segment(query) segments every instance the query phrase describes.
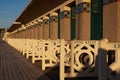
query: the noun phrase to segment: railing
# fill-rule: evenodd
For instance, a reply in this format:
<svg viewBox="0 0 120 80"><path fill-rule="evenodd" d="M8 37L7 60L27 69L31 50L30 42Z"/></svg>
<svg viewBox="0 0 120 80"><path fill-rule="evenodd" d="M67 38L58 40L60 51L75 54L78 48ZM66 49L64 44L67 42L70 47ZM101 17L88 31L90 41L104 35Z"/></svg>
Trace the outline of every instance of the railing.
<svg viewBox="0 0 120 80"><path fill-rule="evenodd" d="M120 78L120 43L109 43L106 39L104 40L88 40L84 41L78 40L66 41L62 39L60 40L43 40L25 39L12 39L8 38L6 41L17 50L24 55L26 55L26 58L32 57L32 63L35 63L35 61L40 60L42 61L42 70L45 70L47 66L48 67L52 67L58 65L60 68L60 80L64 80L64 78L69 77L98 77L98 80L119 80Z"/></svg>

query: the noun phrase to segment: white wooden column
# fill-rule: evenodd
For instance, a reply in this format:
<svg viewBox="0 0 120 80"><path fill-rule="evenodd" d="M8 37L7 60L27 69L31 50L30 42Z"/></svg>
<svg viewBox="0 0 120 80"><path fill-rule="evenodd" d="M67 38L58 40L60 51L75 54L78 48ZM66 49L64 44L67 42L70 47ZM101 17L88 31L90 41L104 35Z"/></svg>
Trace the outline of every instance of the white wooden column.
<svg viewBox="0 0 120 80"><path fill-rule="evenodd" d="M31 27L30 30L30 39L33 39L33 31Z"/></svg>
<svg viewBox="0 0 120 80"><path fill-rule="evenodd" d="M22 40L23 36L23 31L21 31L20 33L21 35L20 37Z"/></svg>
<svg viewBox="0 0 120 80"><path fill-rule="evenodd" d="M26 28L24 32L25 32L25 39L27 39L27 35L28 33Z"/></svg>
<svg viewBox="0 0 120 80"><path fill-rule="evenodd" d="M76 0L76 39L86 40L90 40L90 11L89 13L90 9L90 0Z"/></svg>
<svg viewBox="0 0 120 80"><path fill-rule="evenodd" d="M26 31L27 35L26 33L26 38L29 39L29 29L27 27Z"/></svg>
<svg viewBox="0 0 120 80"><path fill-rule="evenodd" d="M36 30L36 26L35 23L33 29L32 27L33 35L33 39L36 39L37 35L36 32L37 34Z"/></svg>
<svg viewBox="0 0 120 80"><path fill-rule="evenodd" d="M43 20L41 18L38 23L38 30L37 28L38 32L38 39L42 39L43 37Z"/></svg>
<svg viewBox="0 0 120 80"><path fill-rule="evenodd" d="M49 17L48 16L44 16L43 19L43 39L47 40L48 38L49 40Z"/></svg>
<svg viewBox="0 0 120 80"><path fill-rule="evenodd" d="M50 30L50 39L54 40L57 39L58 39L58 13L54 12L53 11L50 15L50 28L49 26Z"/></svg>
<svg viewBox="0 0 120 80"><path fill-rule="evenodd" d="M35 33L34 37L35 35L35 39L38 39L38 29L37 31L38 27L39 26L36 26L34 31Z"/></svg>
<svg viewBox="0 0 120 80"><path fill-rule="evenodd" d="M29 36L29 39L31 39L31 29L29 27L28 31L29 35L28 33Z"/></svg>
<svg viewBox="0 0 120 80"><path fill-rule="evenodd" d="M61 39L70 40L71 39L70 36L70 7L64 6L62 6L60 10L60 37Z"/></svg>
<svg viewBox="0 0 120 80"><path fill-rule="evenodd" d="M118 7L117 5L118 9L117 7L118 11L117 12L118 22L118 27L117 31L118 29L117 33L118 31L117 38L117 42L120 42L120 0L118 0L118 3L117 1Z"/></svg>
<svg viewBox="0 0 120 80"><path fill-rule="evenodd" d="M104 0L103 13L103 38L107 38L110 42L118 42L116 41L120 42L120 35L119 37L120 31L120 22L119 24L120 18L120 9L119 11L120 7L120 1L116 1L114 0L112 3L111 0ZM112 37L111 35L112 33Z"/></svg>
<svg viewBox="0 0 120 80"><path fill-rule="evenodd" d="M18 32L16 33L15 34L15 38L20 38L20 33Z"/></svg>

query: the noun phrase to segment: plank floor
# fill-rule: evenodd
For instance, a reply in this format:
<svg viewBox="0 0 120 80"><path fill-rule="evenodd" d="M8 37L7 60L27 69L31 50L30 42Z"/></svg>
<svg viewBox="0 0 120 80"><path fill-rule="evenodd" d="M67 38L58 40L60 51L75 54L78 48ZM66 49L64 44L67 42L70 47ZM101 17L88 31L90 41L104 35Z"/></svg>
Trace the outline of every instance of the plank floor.
<svg viewBox="0 0 120 80"><path fill-rule="evenodd" d="M49 79L48 78L48 77L44 75L44 73L40 71L41 70L36 67L21 55L14 49L7 44L6 42L2 41L0 41L0 80L51 80Z"/></svg>

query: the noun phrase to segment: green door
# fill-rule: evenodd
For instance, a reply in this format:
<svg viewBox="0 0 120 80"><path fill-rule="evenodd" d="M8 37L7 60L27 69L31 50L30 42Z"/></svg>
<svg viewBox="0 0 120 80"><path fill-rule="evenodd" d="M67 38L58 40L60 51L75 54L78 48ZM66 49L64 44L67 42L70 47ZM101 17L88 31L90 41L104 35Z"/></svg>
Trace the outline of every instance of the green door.
<svg viewBox="0 0 120 80"><path fill-rule="evenodd" d="M103 4L102 0L91 0L91 40L99 40L103 38Z"/></svg>
<svg viewBox="0 0 120 80"><path fill-rule="evenodd" d="M75 33L76 21L76 6L72 6L74 7L71 7L70 18L70 25L71 29L70 27L71 31L70 30L71 34L70 32L71 36L71 40L75 39Z"/></svg>

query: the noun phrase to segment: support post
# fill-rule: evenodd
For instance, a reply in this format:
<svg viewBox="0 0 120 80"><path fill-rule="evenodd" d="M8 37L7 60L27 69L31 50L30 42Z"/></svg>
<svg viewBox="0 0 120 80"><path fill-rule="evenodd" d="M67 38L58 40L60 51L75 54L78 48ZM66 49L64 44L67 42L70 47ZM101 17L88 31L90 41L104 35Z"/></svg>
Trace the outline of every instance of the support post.
<svg viewBox="0 0 120 80"><path fill-rule="evenodd" d="M60 80L64 80L65 75L64 72L65 74L64 67L64 41L65 40L61 39L61 43L60 54Z"/></svg>
<svg viewBox="0 0 120 80"><path fill-rule="evenodd" d="M39 23L38 28L38 39L43 39L43 20L41 19L39 19L38 25Z"/></svg>
<svg viewBox="0 0 120 80"><path fill-rule="evenodd" d="M62 6L60 10L60 37L61 39L70 40L71 39L70 36L70 7L64 6Z"/></svg>
<svg viewBox="0 0 120 80"><path fill-rule="evenodd" d="M48 16L44 16L43 19L43 39L47 40L48 38L49 40L49 17Z"/></svg>
<svg viewBox="0 0 120 80"><path fill-rule="evenodd" d="M57 39L58 39L58 13L54 12L53 11L50 15L50 39L54 40Z"/></svg>
<svg viewBox="0 0 120 80"><path fill-rule="evenodd" d="M76 0L76 34L75 32L76 39L85 40L90 40L90 0Z"/></svg>

